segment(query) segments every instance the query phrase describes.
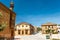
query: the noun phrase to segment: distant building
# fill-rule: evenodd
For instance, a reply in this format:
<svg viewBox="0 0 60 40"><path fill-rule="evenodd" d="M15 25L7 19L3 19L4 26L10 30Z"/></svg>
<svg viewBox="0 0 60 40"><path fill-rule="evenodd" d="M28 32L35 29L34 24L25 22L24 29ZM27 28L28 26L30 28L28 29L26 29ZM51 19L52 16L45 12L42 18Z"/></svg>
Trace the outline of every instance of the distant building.
<svg viewBox="0 0 60 40"><path fill-rule="evenodd" d="M15 30L15 36L22 35L30 35L34 33L34 28L31 24L24 22L21 23L16 25Z"/></svg>
<svg viewBox="0 0 60 40"><path fill-rule="evenodd" d="M58 30L59 34L60 32L60 24L56 26L58 27Z"/></svg>
<svg viewBox="0 0 60 40"><path fill-rule="evenodd" d="M14 8L13 2L10 3L10 8L7 8L5 5L0 2L0 40L5 40L6 39L6 40L11 40L11 38L14 38L15 16L16 16L15 12L14 13L12 9ZM12 3L12 4L11 4ZM11 9L10 9L11 8Z"/></svg>
<svg viewBox="0 0 60 40"><path fill-rule="evenodd" d="M54 24L49 22L45 24L43 24L41 25L42 29L42 33L44 34L52 32L53 33L58 33L58 31L57 24Z"/></svg>
<svg viewBox="0 0 60 40"><path fill-rule="evenodd" d="M34 26L34 33L37 33L38 31L36 26Z"/></svg>

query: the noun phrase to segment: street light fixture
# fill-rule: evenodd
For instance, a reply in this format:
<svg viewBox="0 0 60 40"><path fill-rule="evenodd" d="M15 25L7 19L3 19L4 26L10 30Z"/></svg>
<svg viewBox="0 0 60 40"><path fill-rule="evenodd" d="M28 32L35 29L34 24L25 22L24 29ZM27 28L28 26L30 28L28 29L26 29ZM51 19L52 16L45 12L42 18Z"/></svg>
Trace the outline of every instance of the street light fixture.
<svg viewBox="0 0 60 40"><path fill-rule="evenodd" d="M51 38L52 34L52 30L50 26L49 25L48 30L45 31L47 31L49 35L46 35L46 38L52 40L52 36Z"/></svg>
<svg viewBox="0 0 60 40"><path fill-rule="evenodd" d="M52 40L52 36L51 38L52 34L52 30L51 27L49 28L50 32L49 35L50 33L50 40Z"/></svg>

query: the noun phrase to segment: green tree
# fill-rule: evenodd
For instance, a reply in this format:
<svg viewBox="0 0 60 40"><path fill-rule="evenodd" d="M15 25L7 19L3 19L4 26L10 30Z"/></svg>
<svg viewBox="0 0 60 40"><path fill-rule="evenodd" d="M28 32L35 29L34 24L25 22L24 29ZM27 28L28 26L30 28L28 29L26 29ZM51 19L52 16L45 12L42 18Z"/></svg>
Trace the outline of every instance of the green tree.
<svg viewBox="0 0 60 40"><path fill-rule="evenodd" d="M39 27L37 27L37 30L39 31L43 30Z"/></svg>

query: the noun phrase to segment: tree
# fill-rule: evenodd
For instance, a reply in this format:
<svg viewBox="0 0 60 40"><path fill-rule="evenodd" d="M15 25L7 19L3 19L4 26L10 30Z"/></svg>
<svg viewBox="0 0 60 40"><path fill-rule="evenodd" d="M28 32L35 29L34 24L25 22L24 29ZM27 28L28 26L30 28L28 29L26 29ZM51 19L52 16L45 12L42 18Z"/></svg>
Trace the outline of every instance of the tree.
<svg viewBox="0 0 60 40"><path fill-rule="evenodd" d="M39 27L37 27L37 30L39 31L43 30Z"/></svg>

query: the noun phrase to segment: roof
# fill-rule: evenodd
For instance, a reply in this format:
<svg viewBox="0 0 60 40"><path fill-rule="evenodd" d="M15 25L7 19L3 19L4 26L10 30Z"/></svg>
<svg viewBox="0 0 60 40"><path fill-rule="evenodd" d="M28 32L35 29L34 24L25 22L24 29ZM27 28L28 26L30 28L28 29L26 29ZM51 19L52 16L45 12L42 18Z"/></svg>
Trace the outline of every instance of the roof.
<svg viewBox="0 0 60 40"><path fill-rule="evenodd" d="M0 6L4 6L6 9L10 11L16 15L15 12L14 12L7 7L2 3L0 1Z"/></svg>
<svg viewBox="0 0 60 40"><path fill-rule="evenodd" d="M34 28L34 26L26 22L21 22L21 23L16 25L15 27L22 25L28 25L33 28Z"/></svg>
<svg viewBox="0 0 60 40"><path fill-rule="evenodd" d="M26 22L23 22L19 24L23 24L30 25L30 24Z"/></svg>
<svg viewBox="0 0 60 40"><path fill-rule="evenodd" d="M30 24L26 22L22 22L18 24L15 26L22 25L30 25Z"/></svg>
<svg viewBox="0 0 60 40"><path fill-rule="evenodd" d="M49 22L48 22L44 24L41 25L57 25L57 24Z"/></svg>

